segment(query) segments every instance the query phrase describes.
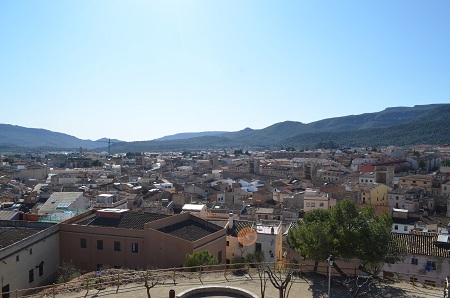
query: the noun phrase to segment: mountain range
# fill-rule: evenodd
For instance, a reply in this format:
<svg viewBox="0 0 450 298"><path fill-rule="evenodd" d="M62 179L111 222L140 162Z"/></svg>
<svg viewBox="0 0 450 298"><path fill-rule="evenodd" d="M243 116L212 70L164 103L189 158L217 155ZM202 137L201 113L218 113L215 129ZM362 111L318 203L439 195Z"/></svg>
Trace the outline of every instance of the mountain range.
<svg viewBox="0 0 450 298"><path fill-rule="evenodd" d="M282 147L307 148L313 148L320 144L330 142L342 147L397 145L432 144L450 144L450 104L432 104L430 105L417 105L413 107L391 107L379 112L354 115L324 119L306 124L301 122L289 121L277 123L265 128L256 130L249 128L234 132L210 131L191 133L181 133L149 141L123 142L116 139L84 140L65 134L42 129L28 128L6 124L0 124L0 151L12 152L27 149L77 149L81 147L90 150L107 150L109 144L112 153L117 152L171 151L243 148L264 149L278 149Z"/></svg>

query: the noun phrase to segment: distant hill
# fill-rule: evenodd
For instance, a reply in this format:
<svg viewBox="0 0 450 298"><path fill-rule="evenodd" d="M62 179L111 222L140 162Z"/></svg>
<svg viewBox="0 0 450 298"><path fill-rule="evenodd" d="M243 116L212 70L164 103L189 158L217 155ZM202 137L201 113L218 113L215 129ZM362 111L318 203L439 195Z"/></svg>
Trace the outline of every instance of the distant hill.
<svg viewBox="0 0 450 298"><path fill-rule="evenodd" d="M354 115L325 119L307 124L294 121L287 121L274 124L265 128L256 130L249 128L234 132L211 132L181 133L150 141L126 142L111 139L111 152L176 151L190 150L244 148L274 149L290 146L297 148L314 148L318 143L332 141L341 146L370 146L393 145L434 144L450 143L450 104L435 104L433 105L420 105L412 107L400 107L388 108L380 112ZM109 139L104 138L96 141L82 140L66 134L53 132L42 129L27 128L5 124L0 124L0 151L6 149L13 150L15 146L34 148L38 147L67 148L76 149L80 147L88 149L107 150Z"/></svg>
<svg viewBox="0 0 450 298"><path fill-rule="evenodd" d="M173 135L165 136L161 138L155 139L155 141L160 141L179 140L193 138L197 137L208 136L216 136L224 133L226 132L216 131L212 131L208 132L202 132L182 133L178 133Z"/></svg>
<svg viewBox="0 0 450 298"><path fill-rule="evenodd" d="M103 138L96 141L84 140L66 134L43 129L33 128L29 128L7 124L0 124L0 144L12 146L15 146L31 148L41 147L54 148L65 148L76 149L80 147L88 149L105 148L108 146L108 139ZM111 142L119 142L119 140L111 140Z"/></svg>

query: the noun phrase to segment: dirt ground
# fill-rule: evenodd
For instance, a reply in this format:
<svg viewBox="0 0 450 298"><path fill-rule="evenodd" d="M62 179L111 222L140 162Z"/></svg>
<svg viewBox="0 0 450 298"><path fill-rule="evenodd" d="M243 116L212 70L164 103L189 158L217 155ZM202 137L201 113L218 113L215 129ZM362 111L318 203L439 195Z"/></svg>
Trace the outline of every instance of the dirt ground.
<svg viewBox="0 0 450 298"><path fill-rule="evenodd" d="M260 285L260 281L256 273L251 275L246 274L240 275L212 273L204 274L199 278L197 273L179 277L176 280L176 284L170 279L160 281L150 292L152 298L164 298L169 297L169 291L173 289L177 295L186 290L198 287L216 285L237 287L245 289L261 297ZM114 285L108 285L98 284L74 290L69 290L60 288L56 288L55 297L59 298L98 297L128 298L135 297L147 297L146 289L143 281L121 284L118 288ZM376 282L372 284L369 293L360 297L371 297L404 298L408 297L423 298L443 297L443 290L439 288L425 288L421 285L413 285L408 283ZM295 278L289 293L288 297L297 298L303 297L307 298L311 297L314 298L327 297L328 285L328 280L326 276L315 274L307 274ZM341 298L351 297L348 288L343 286L341 282L335 279L331 284L331 297ZM265 298L274 298L278 297L278 290L268 281L266 287ZM48 291L32 297L52 297L54 292ZM212 296L200 296L203 297L239 297L237 296L222 296L217 294Z"/></svg>

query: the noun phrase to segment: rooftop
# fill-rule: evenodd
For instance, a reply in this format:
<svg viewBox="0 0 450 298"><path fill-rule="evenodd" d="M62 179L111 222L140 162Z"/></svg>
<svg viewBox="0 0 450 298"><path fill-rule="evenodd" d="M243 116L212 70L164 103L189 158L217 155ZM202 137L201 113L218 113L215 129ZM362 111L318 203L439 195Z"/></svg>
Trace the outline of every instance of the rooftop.
<svg viewBox="0 0 450 298"><path fill-rule="evenodd" d="M438 238L438 234L434 233L419 232L412 234L400 234L394 233L392 234L393 240L398 241L404 244L406 248L408 253L413 254L429 256L441 257L448 258L450 257L450 251L449 253L450 244L448 243L437 242Z"/></svg>
<svg viewBox="0 0 450 298"><path fill-rule="evenodd" d="M13 244L31 236L41 231L41 229L24 228L10 227L1 227L0 230L0 249L2 249Z"/></svg>
<svg viewBox="0 0 450 298"><path fill-rule="evenodd" d="M193 219L189 219L158 229L158 231L189 241L195 241L205 237L220 230L222 228L212 223L205 222L204 224Z"/></svg>
<svg viewBox="0 0 450 298"><path fill-rule="evenodd" d="M144 214L129 212L123 212L120 217L116 218L102 217L95 213L88 216L74 223L74 224L81 225L102 227L106 227L128 229L134 229L143 230L146 223L161 219L167 217L167 215L159 214Z"/></svg>

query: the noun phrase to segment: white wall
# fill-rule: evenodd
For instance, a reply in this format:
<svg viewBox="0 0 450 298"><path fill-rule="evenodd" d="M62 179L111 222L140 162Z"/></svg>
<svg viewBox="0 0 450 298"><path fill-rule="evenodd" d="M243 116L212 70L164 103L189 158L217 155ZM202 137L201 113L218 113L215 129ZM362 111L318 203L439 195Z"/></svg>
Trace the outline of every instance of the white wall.
<svg viewBox="0 0 450 298"><path fill-rule="evenodd" d="M51 282L56 277L59 264L59 226L55 225L47 229L1 251L0 254L0 276L1 288L9 283L10 291L31 288L47 284ZM43 261L43 275L39 277L39 269L35 267ZM34 277L34 281L29 283L29 271L33 269ZM15 297L12 293L10 297Z"/></svg>

